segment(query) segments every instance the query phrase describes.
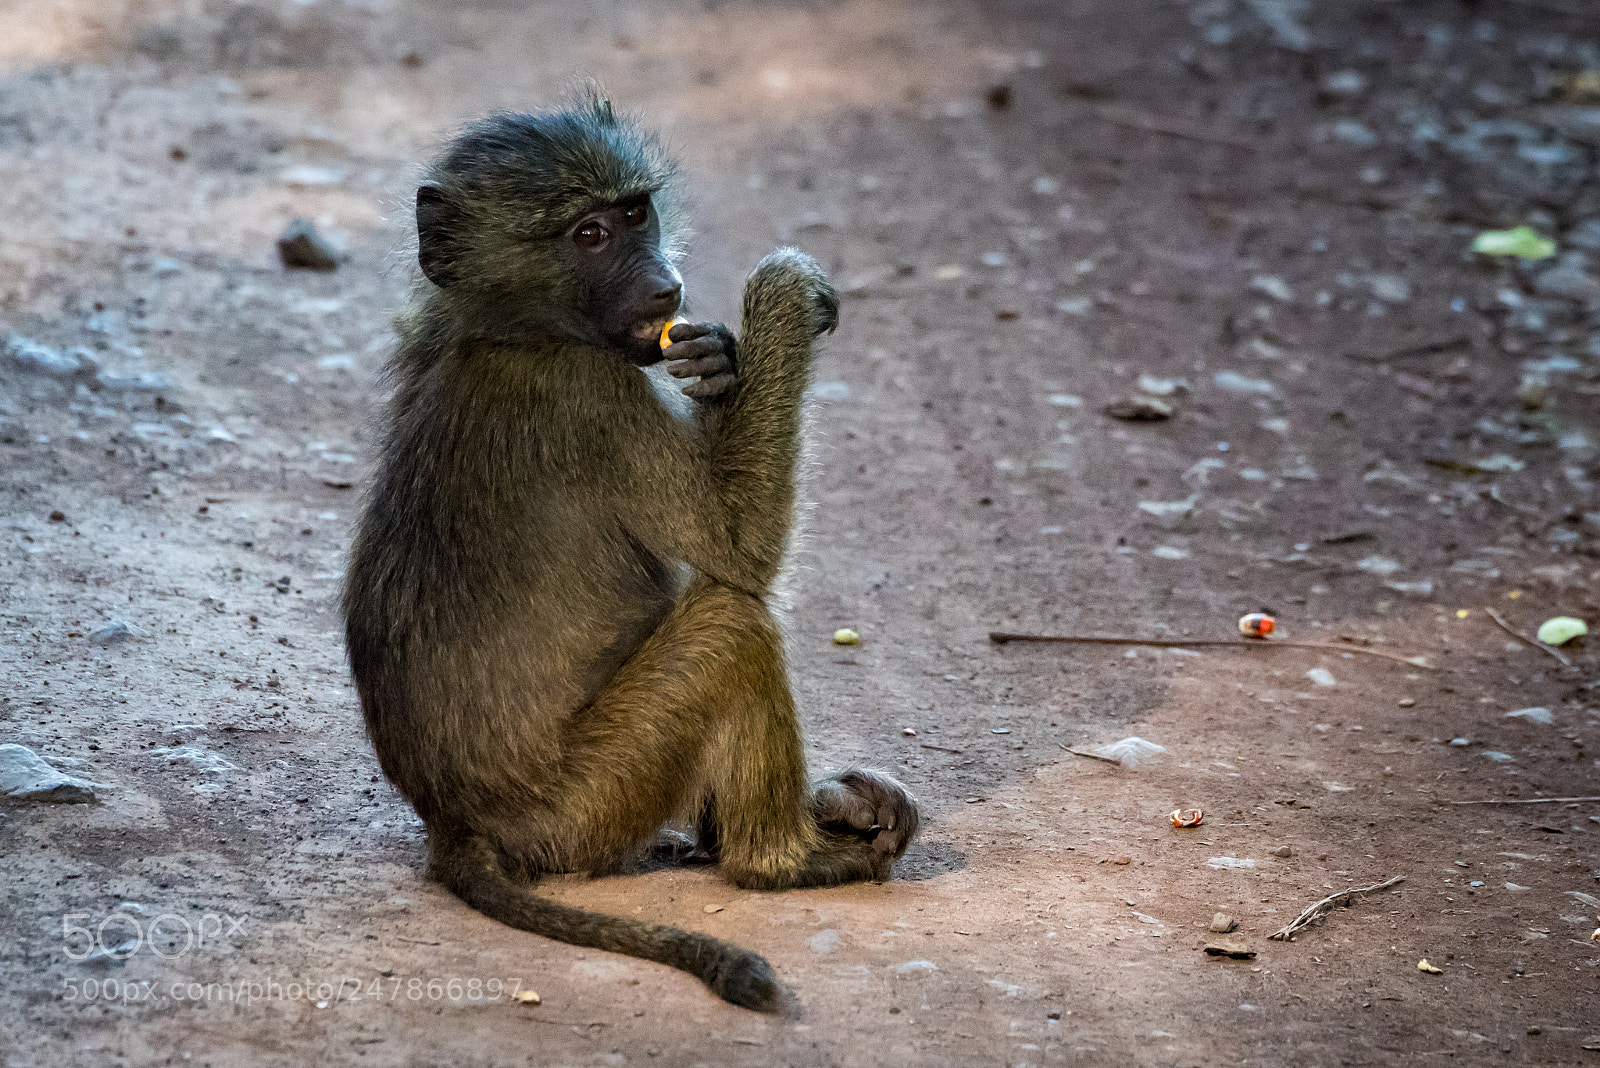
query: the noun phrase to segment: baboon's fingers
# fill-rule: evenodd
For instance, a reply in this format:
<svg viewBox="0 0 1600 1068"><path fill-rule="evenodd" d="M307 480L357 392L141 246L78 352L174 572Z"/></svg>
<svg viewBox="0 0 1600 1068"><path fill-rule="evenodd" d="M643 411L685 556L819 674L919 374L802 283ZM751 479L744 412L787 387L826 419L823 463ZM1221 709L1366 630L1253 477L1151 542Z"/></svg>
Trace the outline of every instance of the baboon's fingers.
<svg viewBox="0 0 1600 1068"><path fill-rule="evenodd" d="M670 374L677 378L700 377L708 377L733 371L732 361L719 349L714 348L709 351L696 350L687 353L681 358L674 354L674 360L666 366ZM708 344L703 341L684 343L685 346L698 346Z"/></svg>
<svg viewBox="0 0 1600 1068"><path fill-rule="evenodd" d="M719 323L677 323L670 327L667 333L668 340L674 345L703 337L714 332Z"/></svg>
<svg viewBox="0 0 1600 1068"><path fill-rule="evenodd" d="M718 396L731 388L735 382L735 376L731 374L723 374L704 379L683 388L683 393L691 398L702 399Z"/></svg>

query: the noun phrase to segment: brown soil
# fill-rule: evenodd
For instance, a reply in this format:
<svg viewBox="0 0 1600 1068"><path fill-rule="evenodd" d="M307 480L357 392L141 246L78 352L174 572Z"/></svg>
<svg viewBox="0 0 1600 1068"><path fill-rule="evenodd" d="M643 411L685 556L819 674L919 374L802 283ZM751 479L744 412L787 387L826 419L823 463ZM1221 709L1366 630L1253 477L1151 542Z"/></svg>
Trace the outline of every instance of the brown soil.
<svg viewBox="0 0 1600 1068"><path fill-rule="evenodd" d="M1546 616L1600 614L1600 322L1578 298L1541 296L1533 272L1484 262L1466 251L1477 230L1531 220L1560 237L1600 214L1594 137L1560 78L1599 62L1600 19L1581 0L1373 1L1316 7L1303 51L1254 14L1283 2L426 3L22 0L0 7L0 314L19 333L180 387L99 391L0 368L0 737L105 785L99 804L0 806L0 1051L4 1065L236 1064L663 1065L1600 1063L1600 804L1451 805L1453 801L1600 794L1600 666L1593 644L1568 651L1574 667L1513 641L1485 616L1486 605L1529 634ZM419 831L378 773L345 677L336 592L372 435L380 371L412 269L402 249L415 168L455 123L488 108L547 102L574 73L603 77L615 97L664 128L692 184L700 229L688 282L702 315L731 316L741 275L769 248L793 241L825 261L846 295L819 370L814 524L794 620L794 678L820 767L865 758L894 768L924 801L928 825L886 885L775 894L736 892L708 868L550 883L543 892L600 910L698 928L766 953L801 1004L798 1020L764 1018L719 1003L683 974L497 927L422 879ZM1241 612L1275 610L1285 639L1359 642L1427 658L1428 669L1337 651L991 646L989 630L1227 638ZM127 962L71 960L69 927L118 916L187 918L205 944L185 946L184 926L165 919ZM273 240L294 215L348 242L336 273L285 272ZM1118 422L1102 406L1137 391L1139 375L1188 380L1169 422ZM1266 935L1333 889L1406 877L1289 943ZM1167 748L1139 767L1114 767L1063 751L1138 734ZM1565 356L1541 408L1523 410L1523 361ZM1200 950L1220 909L1254 960L1211 959ZM541 1005L473 999L467 980L520 979ZM1447 140L1475 121L1516 123L1450 148L1419 133L1432 114ZM110 618L145 635L106 648L84 638ZM1194 806L1205 824L1180 831L1166 813ZM1368 85L1351 96L1328 76L1361 71ZM183 745L230 767L168 759ZM128 937L126 920L105 927L107 946Z"/></svg>

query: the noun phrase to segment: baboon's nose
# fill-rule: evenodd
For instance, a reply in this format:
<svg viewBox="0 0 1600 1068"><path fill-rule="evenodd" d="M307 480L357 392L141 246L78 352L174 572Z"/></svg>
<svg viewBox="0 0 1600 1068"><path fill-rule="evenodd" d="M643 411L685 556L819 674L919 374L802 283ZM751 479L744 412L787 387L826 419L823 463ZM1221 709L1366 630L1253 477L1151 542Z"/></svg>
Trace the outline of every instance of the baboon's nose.
<svg viewBox="0 0 1600 1068"><path fill-rule="evenodd" d="M654 308L662 315L669 316L676 312L679 306L683 287L680 280L660 289L651 295L651 302Z"/></svg>

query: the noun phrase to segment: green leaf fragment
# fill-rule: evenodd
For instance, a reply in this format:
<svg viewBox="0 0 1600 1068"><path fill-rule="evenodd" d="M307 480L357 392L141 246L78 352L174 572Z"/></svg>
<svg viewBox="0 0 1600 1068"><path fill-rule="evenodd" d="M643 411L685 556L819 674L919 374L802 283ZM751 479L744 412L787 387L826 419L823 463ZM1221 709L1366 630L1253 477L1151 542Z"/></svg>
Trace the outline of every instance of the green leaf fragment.
<svg viewBox="0 0 1600 1068"><path fill-rule="evenodd" d="M1554 256L1556 252L1556 243L1524 224L1509 230L1485 231L1478 234L1472 244L1472 252L1488 255L1511 255L1527 260L1540 260Z"/></svg>
<svg viewBox="0 0 1600 1068"><path fill-rule="evenodd" d="M1553 646L1560 646L1578 637L1586 635L1588 630L1585 621L1571 617L1556 617L1546 621L1538 628L1537 637L1540 642Z"/></svg>

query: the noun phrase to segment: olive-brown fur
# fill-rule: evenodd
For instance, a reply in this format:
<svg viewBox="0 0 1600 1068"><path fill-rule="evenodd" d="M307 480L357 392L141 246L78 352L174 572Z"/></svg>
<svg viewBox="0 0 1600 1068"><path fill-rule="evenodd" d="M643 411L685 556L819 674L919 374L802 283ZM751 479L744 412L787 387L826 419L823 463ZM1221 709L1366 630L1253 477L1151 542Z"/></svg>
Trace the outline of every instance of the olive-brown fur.
<svg viewBox="0 0 1600 1068"><path fill-rule="evenodd" d="M556 254L564 226L593 209L648 193L661 222L661 254L676 259L682 246L671 170L658 144L594 97L541 116L493 116L469 129L432 168L430 273L403 325L377 473L350 557L344 602L350 662L379 764L427 825L432 874L478 910L511 925L565 941L652 959L695 973L723 998L756 1009L777 1009L783 989L760 956L700 934L557 906L529 892L540 873L615 871L651 843L665 822L686 817L734 884L764 890L884 878L919 826L915 801L889 776L863 768L811 783L787 674L774 594L795 522L803 405L815 338L836 323L837 299L817 263L792 248L770 254L747 278L738 338L726 332L730 388L708 397L631 362L587 323L596 314Z"/></svg>

